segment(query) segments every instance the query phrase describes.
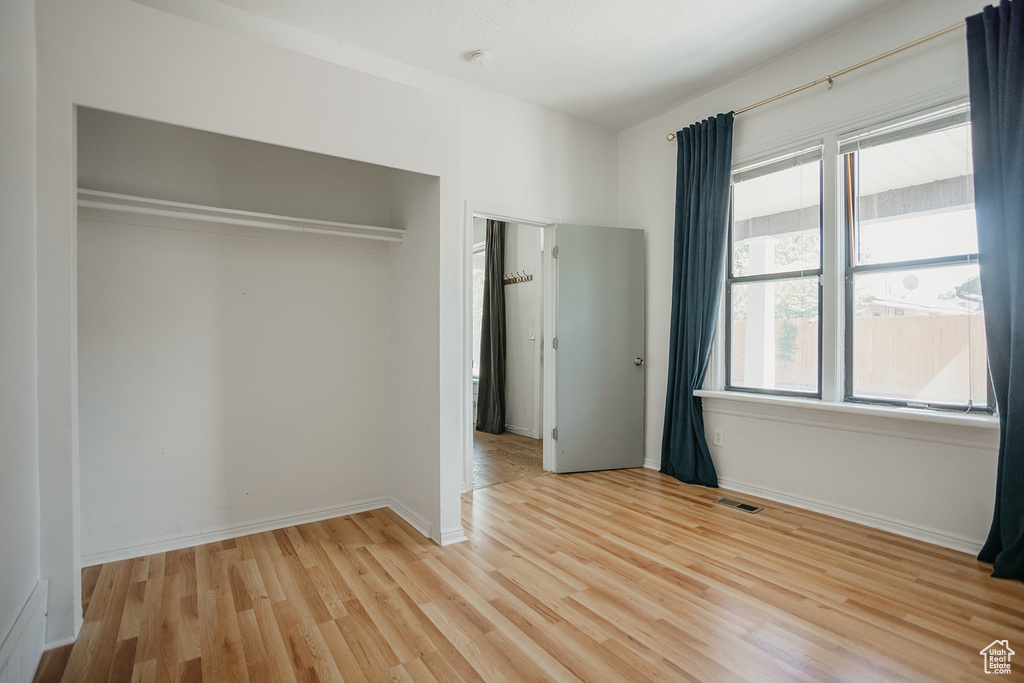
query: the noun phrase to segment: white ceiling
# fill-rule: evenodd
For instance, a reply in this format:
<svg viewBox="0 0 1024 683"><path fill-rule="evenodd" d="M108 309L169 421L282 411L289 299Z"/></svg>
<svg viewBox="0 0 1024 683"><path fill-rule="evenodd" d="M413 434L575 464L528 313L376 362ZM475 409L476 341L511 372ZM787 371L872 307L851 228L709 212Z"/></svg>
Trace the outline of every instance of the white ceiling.
<svg viewBox="0 0 1024 683"><path fill-rule="evenodd" d="M842 27L897 4L897 0L215 0L223 4L344 43L618 131L646 119ZM493 53L493 62L486 68L474 66L466 57L477 48Z"/></svg>

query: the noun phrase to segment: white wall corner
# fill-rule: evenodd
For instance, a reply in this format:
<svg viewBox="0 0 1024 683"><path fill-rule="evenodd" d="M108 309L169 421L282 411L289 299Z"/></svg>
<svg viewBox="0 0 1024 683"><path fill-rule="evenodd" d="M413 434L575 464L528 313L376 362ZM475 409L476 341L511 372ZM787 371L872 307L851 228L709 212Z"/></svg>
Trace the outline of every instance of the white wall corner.
<svg viewBox="0 0 1024 683"><path fill-rule="evenodd" d="M441 531L440 546L446 546L451 545L469 540L465 534L465 530L460 524L459 526L448 528Z"/></svg>
<svg viewBox="0 0 1024 683"><path fill-rule="evenodd" d="M42 654L46 647L46 628L48 581L44 579L39 581L0 648L0 683L30 683L33 679Z"/></svg>
<svg viewBox="0 0 1024 683"><path fill-rule="evenodd" d="M812 498L802 496L767 487L753 485L729 479L719 478L719 483L721 488L770 500L860 524L877 529L977 556L983 544L983 539L975 539L869 512Z"/></svg>
<svg viewBox="0 0 1024 683"><path fill-rule="evenodd" d="M432 527L429 521L414 511L404 503L394 497L390 497L387 506L423 536L427 538L431 538Z"/></svg>

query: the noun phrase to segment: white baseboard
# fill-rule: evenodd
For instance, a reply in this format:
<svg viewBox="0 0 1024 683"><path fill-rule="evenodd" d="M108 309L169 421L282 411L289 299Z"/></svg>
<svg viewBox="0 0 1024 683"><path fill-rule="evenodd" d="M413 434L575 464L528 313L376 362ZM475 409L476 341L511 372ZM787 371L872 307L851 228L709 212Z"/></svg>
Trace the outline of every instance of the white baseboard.
<svg viewBox="0 0 1024 683"><path fill-rule="evenodd" d="M660 471L661 464L659 460L655 460L645 459L643 463L643 467L649 469Z"/></svg>
<svg viewBox="0 0 1024 683"><path fill-rule="evenodd" d="M460 482L460 493L462 494L467 493L468 490L467 485L465 481Z"/></svg>
<svg viewBox="0 0 1024 683"><path fill-rule="evenodd" d="M741 493L752 495L861 524L867 526L977 556L983 544L983 539L974 539L893 518L782 491L768 487L759 486L719 477L719 487Z"/></svg>
<svg viewBox="0 0 1024 683"><path fill-rule="evenodd" d="M541 437L535 432L537 431L527 428L506 424L504 429L508 432L535 439L539 439Z"/></svg>
<svg viewBox="0 0 1024 683"><path fill-rule="evenodd" d="M432 539L440 545L444 546L468 540L461 525L441 530L438 537L434 537L432 524L427 520L400 501L392 497L388 507L391 509L423 536Z"/></svg>
<svg viewBox="0 0 1024 683"><path fill-rule="evenodd" d="M460 525L458 526L442 530L440 540L440 546L447 546L466 541L468 540L463 527Z"/></svg>
<svg viewBox="0 0 1024 683"><path fill-rule="evenodd" d="M66 646L67 645L71 645L75 642L76 638L74 637L69 637L54 641L45 643L44 651L48 651L54 649Z"/></svg>
<svg viewBox="0 0 1024 683"><path fill-rule="evenodd" d="M318 509L290 515L262 519L257 521L225 526L196 533L176 535L141 544L135 544L84 554L82 560L83 566L91 566L231 539L254 534L368 511L387 507L412 526L418 533L443 545L449 545L466 539L461 526L441 531L439 538L433 538L431 523L395 497L380 497L356 501L345 505ZM59 646L51 643L48 648ZM0 683L8 683L1 678Z"/></svg>
<svg viewBox="0 0 1024 683"><path fill-rule="evenodd" d="M430 522L415 512L408 506L392 496L388 502L387 506L422 535L427 538L432 538L431 533L431 526Z"/></svg>
<svg viewBox="0 0 1024 683"><path fill-rule="evenodd" d="M343 505L317 509L294 514L223 526L200 532L165 537L150 542L97 551L83 554L82 560L83 566L90 566L216 542L312 522L359 513L390 506L390 501L386 496L356 501Z"/></svg>
<svg viewBox="0 0 1024 683"><path fill-rule="evenodd" d="M48 583L45 579L38 582L10 631L6 636L0 646L0 683L31 683L34 677L45 646Z"/></svg>

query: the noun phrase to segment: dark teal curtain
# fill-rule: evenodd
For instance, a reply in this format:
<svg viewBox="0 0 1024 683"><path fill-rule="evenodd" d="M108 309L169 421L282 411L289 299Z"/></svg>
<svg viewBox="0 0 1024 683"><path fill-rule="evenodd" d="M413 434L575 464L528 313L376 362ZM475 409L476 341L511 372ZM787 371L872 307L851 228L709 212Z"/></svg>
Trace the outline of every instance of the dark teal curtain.
<svg viewBox="0 0 1024 683"><path fill-rule="evenodd" d="M733 117L731 111L695 124L678 132L673 281L669 349L669 371L662 448L661 471L687 483L718 487L717 476L705 436L701 400L692 393L703 384L712 347L726 262L731 173Z"/></svg>
<svg viewBox="0 0 1024 683"><path fill-rule="evenodd" d="M982 13L967 18L967 39L979 256L990 370L1000 421L1000 437L994 517L987 540L978 559L993 564L993 577L1024 579L1024 2L1003 0L998 7L986 7Z"/></svg>

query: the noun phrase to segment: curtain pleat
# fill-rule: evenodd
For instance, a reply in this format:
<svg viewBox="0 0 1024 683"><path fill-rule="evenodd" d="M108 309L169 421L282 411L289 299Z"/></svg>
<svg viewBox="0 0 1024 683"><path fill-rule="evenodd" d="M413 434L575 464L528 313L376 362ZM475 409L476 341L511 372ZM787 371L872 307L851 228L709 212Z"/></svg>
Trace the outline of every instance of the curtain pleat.
<svg viewBox="0 0 1024 683"><path fill-rule="evenodd" d="M476 430L493 434L504 433L506 412L506 325L504 283L504 259L506 223L487 219L485 253L485 277L483 303Z"/></svg>
<svg viewBox="0 0 1024 683"><path fill-rule="evenodd" d="M986 7L982 13L967 18L967 40L979 257L990 371L1000 422L1000 435L994 515L988 537L978 559L993 564L993 577L1024 579L1024 27L1024 3L1003 0L998 7Z"/></svg>
<svg viewBox="0 0 1024 683"><path fill-rule="evenodd" d="M692 393L703 384L710 356L717 318L727 250L732 148L733 115L731 111L695 124L678 132L673 281L669 352L669 371L662 448L661 471L687 483L718 487L717 476L705 436L701 400Z"/></svg>

